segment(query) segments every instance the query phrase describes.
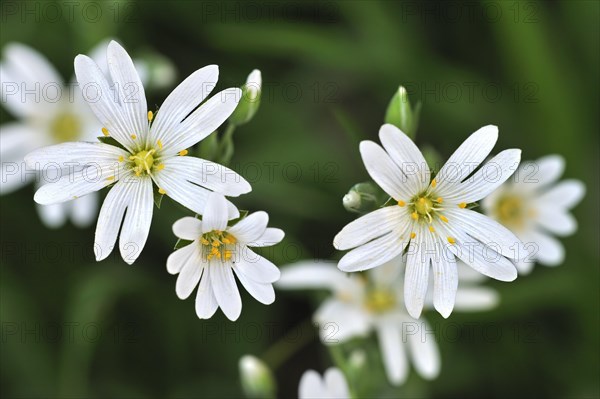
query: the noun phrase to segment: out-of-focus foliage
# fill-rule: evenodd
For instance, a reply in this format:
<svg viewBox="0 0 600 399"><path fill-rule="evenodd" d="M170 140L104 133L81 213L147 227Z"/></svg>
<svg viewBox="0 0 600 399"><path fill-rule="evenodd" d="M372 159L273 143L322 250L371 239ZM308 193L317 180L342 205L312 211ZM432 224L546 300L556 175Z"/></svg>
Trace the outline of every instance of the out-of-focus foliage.
<svg viewBox="0 0 600 399"><path fill-rule="evenodd" d="M490 1L479 2L355 1L330 2L199 2L195 1L103 2L2 1L0 45L19 40L43 52L67 79L73 74L73 58L107 37L116 37L134 57L152 49L173 61L181 78L207 64L220 65L219 88L242 86L250 70L260 68L263 79L261 107L252 121L236 132L232 166L253 184L253 191L235 202L242 209L269 211L272 225L286 229L286 240L267 254L279 265L305 258L338 256L331 245L334 234L355 216L343 210L341 198L353 184L369 179L359 158L358 141L376 138L392 93L401 84L406 87L413 103L422 102L417 144L432 144L444 160L469 134L487 123L500 126L499 148L523 148L523 159L534 159L550 153L561 153L567 160L566 176L585 180L589 193L573 213L580 223L577 234L563 240L567 250L566 262L558 268L537 267L532 274L509 284L492 282L503 298L497 310L482 314L456 314L446 321L433 312L426 315L438 333L442 355L442 376L429 383L412 373L406 386L394 388L386 386L377 352L367 349L365 372L376 376L360 383L384 384L382 395L416 397L502 397L534 395L548 397L593 397L599 395L599 300L598 215L599 3L594 1L520 2ZM52 232L37 220L31 186L0 199L2 348L0 355L2 397L237 397L242 394L237 365L241 354L263 355L272 344L285 335L276 353L292 353L275 370L281 397L293 397L304 369L324 370L331 358L311 329L285 336L287 330L311 317L312 306L301 293L278 293L276 304L265 307L243 292L243 312L237 323L229 323L220 312L207 322L196 319L193 301L179 301L174 292L175 278L165 271L165 262L173 247L172 222L189 213L166 198L154 217L148 245L134 266L127 266L116 254L100 264L93 259L93 228L82 231L70 226ZM170 89L150 92L149 105L159 106ZM13 119L4 108L0 112L2 124ZM302 342L303 350L291 351Z"/></svg>

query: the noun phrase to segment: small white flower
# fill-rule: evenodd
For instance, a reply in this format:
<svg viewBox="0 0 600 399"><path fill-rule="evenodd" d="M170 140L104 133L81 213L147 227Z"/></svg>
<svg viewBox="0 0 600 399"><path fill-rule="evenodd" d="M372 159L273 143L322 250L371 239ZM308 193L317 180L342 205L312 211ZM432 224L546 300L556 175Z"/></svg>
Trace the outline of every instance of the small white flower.
<svg viewBox="0 0 600 399"><path fill-rule="evenodd" d="M415 320L407 314L402 301L402 272L406 262L405 256L394 259L379 267L368 271L368 281L364 277L354 274L349 276L335 268L335 262L323 261L306 261L283 267L280 280L276 284L277 289L323 289L331 291L333 295L322 303L314 314L314 321L319 324L320 337L324 344L340 344L356 337L365 337L372 332L376 332L384 365L388 379L395 385L402 384L407 378L409 360L423 378L432 379L438 376L440 368L440 356L432 329L425 319ZM490 309L496 305L498 298L496 292L489 288L479 286L475 284L485 278L459 261L457 265L461 270L461 285L456 294L456 309L462 311L477 311ZM425 301L425 307L431 308L434 300L430 294ZM434 284L432 277L429 282L430 286Z"/></svg>
<svg viewBox="0 0 600 399"><path fill-rule="evenodd" d="M577 229L577 221L568 211L579 203L585 193L585 186L581 181L572 179L566 180L553 185L563 173L565 161L560 155L549 155L532 162L524 162L516 173L515 179L502 185L482 202L482 206L487 215L493 218L514 232L523 242L531 254L516 264L522 274L530 273L536 261L547 266L555 266L561 264L564 260L564 249L561 243L551 235L566 236L573 234Z"/></svg>
<svg viewBox="0 0 600 399"><path fill-rule="evenodd" d="M116 140L123 148L103 143L66 143L39 149L26 156L28 166L44 171L59 165L59 171L73 164L79 168L68 167L68 173L41 187L34 196L35 201L41 204L61 203L83 196L114 184L102 205L96 230L95 245L96 260L102 260L112 252L122 222L119 244L121 255L127 263L133 263L140 254L147 240L153 213L153 182L158 188L158 193L165 194L196 213L202 213L209 193L215 191L232 197L252 191L249 183L236 173L220 165L197 158L185 156L189 148L210 134L225 121L235 108L240 96L240 89L228 89L212 97L196 109L214 87L218 77L218 67L213 65L197 70L184 81L167 97L156 117L147 109L144 89L130 57L118 43L111 41L107 51L108 68L114 87L93 60L83 55L75 57L75 71L85 99L103 125L102 132ZM231 203L228 208L233 216L237 216L237 210Z"/></svg>
<svg viewBox="0 0 600 399"><path fill-rule="evenodd" d="M275 245L283 239L285 232L276 228L267 228L268 216L266 212L254 212L232 226L228 226L228 220L232 219L228 210L228 204L222 195L212 193L208 198L201 221L193 217L185 217L177 221L173 226L173 232L179 238L193 242L171 254L167 260L167 271L172 274L179 274L176 284L176 294L181 299L186 299L198 285L196 300L196 312L199 318L204 319L211 318L219 306L230 320L234 321L240 316L242 305L240 296L234 277L234 273L248 292L258 301L267 305L273 303L275 296L272 284L280 278L280 271L274 264L252 251L249 247L262 247Z"/></svg>
<svg viewBox="0 0 600 399"><path fill-rule="evenodd" d="M346 399L350 398L350 394L348 384L344 375L338 368L327 368L322 378L315 370L309 370L305 371L301 378L299 385L299 399Z"/></svg>
<svg viewBox="0 0 600 399"><path fill-rule="evenodd" d="M494 220L469 209L467 205L483 198L493 191L513 174L520 160L520 149L504 150L472 174L490 152L497 140L498 132L496 126L486 126L471 135L454 153L433 179L424 157L414 143L394 125L382 125L379 136L384 148L371 141L361 141L360 150L364 164L371 178L397 203L372 212L348 224L334 239L334 247L339 250L353 249L341 259L338 266L342 271L352 272L366 270L383 264L407 250L408 256L404 285L405 304L410 315L418 319L425 301L431 266L434 278L434 306L445 318L451 314L458 283L456 257L483 274L502 281L513 281L517 276L516 268L510 259L517 259L525 254L518 250L521 244L515 235Z"/></svg>
<svg viewBox="0 0 600 399"><path fill-rule="evenodd" d="M73 85L67 85L60 75L44 56L28 46L18 43L9 43L4 49L2 62L0 66L0 88L4 106L19 120L1 125L0 142L0 157L2 161L0 187L0 194L8 194L22 187L33 180L35 174L25 173L23 159L26 154L38 148L68 141L81 140L94 141L101 127L97 119L83 99L80 90ZM69 217L77 227L86 227L94 221L97 213L98 196L94 194L84 198L80 198L70 203L56 204L44 206L38 204L37 209L42 222L47 226L54 228L62 226ZM90 53L97 57L97 48ZM105 48L107 43L101 43Z"/></svg>

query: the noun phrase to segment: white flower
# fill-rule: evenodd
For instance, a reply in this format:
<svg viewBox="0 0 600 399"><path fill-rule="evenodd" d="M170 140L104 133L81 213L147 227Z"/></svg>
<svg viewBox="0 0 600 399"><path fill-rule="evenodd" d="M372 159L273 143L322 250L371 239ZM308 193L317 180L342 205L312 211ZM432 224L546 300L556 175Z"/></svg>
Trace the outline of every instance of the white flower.
<svg viewBox="0 0 600 399"><path fill-rule="evenodd" d="M225 121L235 108L240 96L240 89L228 89L212 97L196 109L213 88L218 77L218 67L213 65L197 70L184 81L166 98L155 119L147 108L144 90L130 57L118 43L112 41L108 46L107 56L110 79L115 84L112 90L107 79L93 60L83 55L75 57L75 72L84 97L102 124L103 133L115 139L123 148L103 143L66 143L39 149L25 157L28 166L44 171L47 179L51 180L53 165L65 170L71 164L67 174L40 188L33 197L38 203L45 204L65 202L114 184L103 203L98 220L95 239L96 260L105 259L112 251L122 222L119 244L121 255L128 264L136 260L147 240L153 213L153 183L157 185L159 193L165 194L196 213L202 213L210 190L236 197L251 190L249 183L236 173L218 164L192 157L186 157L187 149L206 137ZM237 216L237 209L230 203L229 210L233 216Z"/></svg>
<svg viewBox="0 0 600 399"><path fill-rule="evenodd" d="M408 256L404 291L406 308L411 316L418 318L425 300L431 265L434 278L434 306L445 318L451 314L458 282L456 256L484 275L503 281L513 281L518 275L512 260L519 258L519 240L513 233L492 219L469 209L468 205L485 197L511 176L520 161L520 150L512 149L503 151L470 175L490 152L498 138L497 126L486 126L471 135L454 153L433 180L424 157L413 142L395 126L387 124L382 126L379 136L384 148L371 141L361 141L360 150L366 169L375 182L395 201L395 205L376 210L348 224L334 239L334 246L339 250L353 249L340 260L338 266L342 271L353 272L373 268L393 259L407 249Z"/></svg>
<svg viewBox="0 0 600 399"><path fill-rule="evenodd" d="M33 181L36 174L27 173L22 160L26 154L40 147L69 141L80 140L94 141L101 127L98 121L83 99L80 90L72 84L67 85L60 75L44 56L28 46L17 43L9 43L4 49L2 62L0 66L0 82L3 105L19 120L1 125L0 142L0 157L2 161L0 187L0 194L8 194ZM94 194L69 203L37 206L38 213L45 225L55 228L62 226L69 217L76 226L83 227L90 225L96 217L98 197ZM97 55L96 49L90 53Z"/></svg>
<svg viewBox="0 0 600 399"><path fill-rule="evenodd" d="M230 320L234 321L240 316L242 305L240 296L234 277L234 273L248 292L258 301L267 305L273 303L275 295L272 285L280 276L279 269L271 262L252 251L249 247L262 247L275 245L283 239L285 232L276 228L267 228L268 216L266 212L254 212L232 226L228 226L228 220L233 219L229 215L225 198L221 195L213 193L208 198L201 221L193 217L185 217L177 221L173 226L173 232L179 238L193 242L171 254L167 260L167 271L172 274L179 274L176 284L176 294L181 299L186 299L198 285L196 300L196 312L199 318L204 319L211 318L219 306Z"/></svg>
<svg viewBox="0 0 600 399"><path fill-rule="evenodd" d="M299 385L299 399L346 399L350 398L350 394L347 381L340 369L336 368L330 368L325 371L323 378L314 370L309 370L305 371L301 378Z"/></svg>
<svg viewBox="0 0 600 399"><path fill-rule="evenodd" d="M493 218L514 232L523 242L530 255L517 263L518 270L524 274L531 271L535 262L549 266L555 266L561 264L564 259L564 249L561 243L551 235L566 236L573 234L577 229L577 221L568 211L581 201L585 193L585 187L582 181L571 179L553 185L563 173L565 161L560 155L549 155L532 162L524 162L515 174L515 179L502 185L482 202L482 206L487 215Z"/></svg>
<svg viewBox="0 0 600 399"><path fill-rule="evenodd" d="M335 268L335 262L323 261L306 261L282 268L282 276L275 286L280 289L324 289L332 292L333 296L325 300L314 314L314 321L320 325L320 336L323 344L332 344L343 343L355 337L365 337L375 330L377 335L387 376L391 383L398 385L404 383L407 377L409 360L423 378L430 379L437 377L440 369L440 358L433 331L425 319L416 320L408 315L403 305L402 272L405 266L406 256L401 256L377 268L369 270L367 277L354 274L349 276ZM466 311L485 310L494 307L498 300L496 292L486 287L480 287L473 284L485 278L458 261L457 265L461 270L461 285L456 294L456 309ZM425 301L425 307L432 307L433 298L430 294ZM434 283L432 277L429 286Z"/></svg>

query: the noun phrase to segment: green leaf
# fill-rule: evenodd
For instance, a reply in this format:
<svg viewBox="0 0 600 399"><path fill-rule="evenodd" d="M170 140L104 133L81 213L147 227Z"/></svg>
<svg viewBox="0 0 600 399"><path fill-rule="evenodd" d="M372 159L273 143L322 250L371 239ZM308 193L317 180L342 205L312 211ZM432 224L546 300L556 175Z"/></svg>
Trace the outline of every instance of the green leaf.
<svg viewBox="0 0 600 399"><path fill-rule="evenodd" d="M105 144L108 144L122 149L126 151L128 151L127 149L120 144L117 140L112 137L108 136L99 136L101 137L97 137L99 141Z"/></svg>
<svg viewBox="0 0 600 399"><path fill-rule="evenodd" d="M174 249L175 250L177 250L186 246L194 242L195 241L180 239L179 238L175 244Z"/></svg>

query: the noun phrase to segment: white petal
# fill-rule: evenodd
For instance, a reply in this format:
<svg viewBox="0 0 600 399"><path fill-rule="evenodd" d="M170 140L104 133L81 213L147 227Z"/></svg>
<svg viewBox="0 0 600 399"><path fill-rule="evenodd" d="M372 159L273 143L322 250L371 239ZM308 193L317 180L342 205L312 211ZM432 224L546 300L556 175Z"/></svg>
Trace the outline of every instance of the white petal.
<svg viewBox="0 0 600 399"><path fill-rule="evenodd" d="M434 283L433 292L433 301L435 309L445 318L448 318L454 308L458 285L458 275L455 257L450 253L444 252L436 256L437 260L432 258L433 279Z"/></svg>
<svg viewBox="0 0 600 399"><path fill-rule="evenodd" d="M80 228L84 228L89 226L97 219L99 195L96 191L74 200L70 204L71 219L74 225Z"/></svg>
<svg viewBox="0 0 600 399"><path fill-rule="evenodd" d="M132 198L135 184L130 184L126 178L117 182L114 186L108 193L101 208L98 219L95 235L94 249L97 261L105 259L113 250L125 211Z"/></svg>
<svg viewBox="0 0 600 399"><path fill-rule="evenodd" d="M181 248L170 254L167 260L166 265L168 273L173 274L181 273L180 272L185 264L192 259L196 257L198 252L199 248L197 243L192 243Z"/></svg>
<svg viewBox="0 0 600 399"><path fill-rule="evenodd" d="M408 372L407 356L402 339L401 331L399 327L390 322L381 324L377 330L379 342L381 349L381 354L385 368L386 374L390 382L395 385L399 385L405 382Z"/></svg>
<svg viewBox="0 0 600 399"><path fill-rule="evenodd" d="M379 136L383 146L392 159L407 177L407 184L411 187L410 190L415 194L427 188L430 182L430 172L429 167L421 152L410 138L394 125L386 124L380 128Z"/></svg>
<svg viewBox="0 0 600 399"><path fill-rule="evenodd" d="M571 208L578 204L583 197L586 191L585 186L581 181L572 179L566 180L559 183L541 195L537 200L541 203L550 204L567 209Z"/></svg>
<svg viewBox="0 0 600 399"><path fill-rule="evenodd" d="M202 234L202 222L194 217L188 217L190 216L179 219L175 222L173 226L173 233L178 237L182 239L189 240L195 240L199 238Z"/></svg>
<svg viewBox="0 0 600 399"><path fill-rule="evenodd" d="M485 164L473 175L460 184L449 188L447 194L440 194L444 199L458 203L459 202L471 203L479 200L485 197L491 193L508 179L512 175L519 165L521 154L521 150L515 149L510 149L502 151Z"/></svg>
<svg viewBox="0 0 600 399"><path fill-rule="evenodd" d="M196 315L201 319L208 319L213 316L218 308L218 304L213 291L210 275L211 267L205 267L200 282L197 293L195 304Z"/></svg>
<svg viewBox="0 0 600 399"><path fill-rule="evenodd" d="M404 300L408 313L414 318L419 318L426 298L429 278L430 258L424 251L432 250L422 238L419 242L413 239L409 245L404 284ZM421 229L416 232L418 238L424 234L428 234Z"/></svg>
<svg viewBox="0 0 600 399"><path fill-rule="evenodd" d="M36 204L36 208L39 216L45 226L51 228L58 228L64 225L66 221L69 204L59 203L54 204L44 205Z"/></svg>
<svg viewBox="0 0 600 399"><path fill-rule="evenodd" d="M207 264L201 260L201 257L198 251L194 251L192 255L183 266L178 276L176 283L176 293L179 299L185 299L189 297L193 291L198 285L203 271L208 268Z"/></svg>
<svg viewBox="0 0 600 399"><path fill-rule="evenodd" d="M215 230L223 231L227 228L228 214L228 210L227 203L223 195L215 193L210 193L207 200L202 217L202 232L205 233Z"/></svg>
<svg viewBox="0 0 600 399"><path fill-rule="evenodd" d="M190 182L185 179L187 178L174 171L166 169L152 175L157 186L166 191L166 195L182 205L196 213L203 214L208 196L211 192L204 188ZM231 202L227 201L228 209L229 219L233 219L239 217L239 211Z"/></svg>
<svg viewBox="0 0 600 399"><path fill-rule="evenodd" d="M436 176L437 186L437 190L444 198L447 189L456 185L475 170L480 163L487 157L496 143L498 136L498 128L492 125L488 125L481 128L469 136L452 155L440 170Z"/></svg>
<svg viewBox="0 0 600 399"><path fill-rule="evenodd" d="M163 153L168 156L190 147L202 140L214 131L226 121L236 108L241 96L241 90L237 88L230 88L224 90L212 97L202 105L188 117L174 130L165 134L164 147Z"/></svg>
<svg viewBox="0 0 600 399"><path fill-rule="evenodd" d="M538 262L547 266L555 266L559 265L564 261L565 255L564 247L559 241L547 234L536 231L531 231L523 238L527 240L526 245L531 242L535 245L532 255Z"/></svg>
<svg viewBox="0 0 600 399"><path fill-rule="evenodd" d="M364 311L359 307L354 304L330 298L325 300L318 308L313 317L315 322L319 323L319 332L322 343L327 345L343 343L352 338L366 336L371 328L369 321Z"/></svg>
<svg viewBox="0 0 600 399"><path fill-rule="evenodd" d="M0 125L0 158L3 163L10 162L18 162L22 161L25 155L36 148L40 141L39 133L26 124L17 122L13 122Z"/></svg>
<svg viewBox="0 0 600 399"><path fill-rule="evenodd" d="M554 182L561 176L564 170L565 163L563 157L559 155L549 155L534 161L530 161L522 163L517 172L515 178L515 183L521 188L527 190L537 190Z"/></svg>
<svg viewBox="0 0 600 399"><path fill-rule="evenodd" d="M402 223L403 216L408 221L406 213L407 211L398 206L388 206L369 213L347 224L335 237L333 243L334 247L339 250L345 250L353 248L366 243L374 239L382 236L392 231Z"/></svg>
<svg viewBox="0 0 600 399"><path fill-rule="evenodd" d="M307 370L302 376L299 385L299 389L298 393L299 399L323 399L327 396L327 391L323 381L322 380L320 375L316 371L312 370Z"/></svg>
<svg viewBox="0 0 600 399"><path fill-rule="evenodd" d="M275 299L275 293L273 287L271 283L259 283L248 277L240 270L240 266L234 264L233 269L241 283L248 292L251 295L258 301L266 305L272 304Z"/></svg>
<svg viewBox="0 0 600 399"><path fill-rule="evenodd" d="M409 349L409 354L412 360L413 365L418 373L425 379L435 379L439 374L441 361L439 351L435 341L435 337L431 332L433 331L430 325L424 320L419 320L420 326L416 334L408 334L407 338Z"/></svg>
<svg viewBox="0 0 600 399"><path fill-rule="evenodd" d="M156 116L151 129L151 137L154 142L160 140L164 142L164 138L171 132L177 129L179 125L187 115L197 107L210 93L216 85L218 79L219 71L218 66L214 65L210 65L197 70L190 75L173 90L162 104Z"/></svg>
<svg viewBox="0 0 600 399"><path fill-rule="evenodd" d="M283 240L285 233L281 229L275 228L267 228L263 234L256 240L252 242L251 246L256 247L261 247L272 246L277 244Z"/></svg>
<svg viewBox="0 0 600 399"><path fill-rule="evenodd" d="M132 197L129 203L120 235L119 244L121 254L124 261L131 264L139 257L146 243L149 234L153 211L154 204L152 186L152 181L149 177L133 180L129 183L135 186L132 192Z"/></svg>
<svg viewBox="0 0 600 399"><path fill-rule="evenodd" d="M279 270L272 262L257 254L247 247L241 247L240 249L242 253L239 257L236 256L235 262L245 275L254 280L261 283L272 283L278 280L281 274Z"/></svg>
<svg viewBox="0 0 600 399"><path fill-rule="evenodd" d="M567 236L573 234L577 229L577 221L568 211L563 208L552 206L550 207L542 207L537 209L536 222L545 229L550 232L560 236Z"/></svg>
<svg viewBox="0 0 600 399"><path fill-rule="evenodd" d="M242 304L239 292L235 280L232 269L229 263L217 261L208 266L211 268L210 274L213 291L220 308L229 320L234 321L239 317L242 308Z"/></svg>
<svg viewBox="0 0 600 399"><path fill-rule="evenodd" d="M130 134L137 134L135 128L130 121L115 95L114 90L118 90L118 88L109 86L107 79L98 66L93 60L86 56L80 54L75 59L75 71L80 89L82 90L83 97L103 126L107 128L111 136L127 149L131 152L137 145L132 138Z"/></svg>
<svg viewBox="0 0 600 399"><path fill-rule="evenodd" d="M345 378L343 374L339 369L335 368L330 368L325 371L324 376L324 381L329 393L331 398L342 399L349 399L350 395L348 385Z"/></svg>
<svg viewBox="0 0 600 399"><path fill-rule="evenodd" d="M487 287L460 287L456 293L455 308L458 311L484 311L492 309L499 303L499 294L494 290Z"/></svg>
<svg viewBox="0 0 600 399"><path fill-rule="evenodd" d="M165 169L172 170L179 174L189 181L196 184L227 196L231 196L235 197L247 193L251 191L251 186L244 178L234 171L216 163L193 157L187 156L175 156L164 161Z"/></svg>
<svg viewBox="0 0 600 399"><path fill-rule="evenodd" d="M526 255L521 242L516 235L496 221L486 216L474 211L467 209L457 209L449 209L445 211L450 223L457 225L465 232L472 237L491 247L504 256L513 259L519 259Z"/></svg>
<svg viewBox="0 0 600 399"><path fill-rule="evenodd" d="M352 250L342 257L338 264L339 269L346 272L352 272L366 270L383 264L394 258L402 252L408 243L408 239L403 239L401 235L395 230L388 234L367 243Z"/></svg>
<svg viewBox="0 0 600 399"><path fill-rule="evenodd" d="M522 275L526 275L530 274L533 269L535 265L535 258L533 255L531 258L527 258L523 260L516 262L516 266L519 274ZM537 244L535 249L537 250Z"/></svg>
<svg viewBox="0 0 600 399"><path fill-rule="evenodd" d="M264 234L269 220L267 212L259 211L249 215L237 223L232 227L228 229L228 232L232 234L239 242L246 243L252 243Z"/></svg>
<svg viewBox="0 0 600 399"><path fill-rule="evenodd" d="M34 179L35 175L31 173L27 173L27 167L25 162L3 162L2 160L0 167L0 195L9 194L21 188L30 183Z"/></svg>
<svg viewBox="0 0 600 399"><path fill-rule="evenodd" d="M368 274L373 283L383 286L389 286L390 282L396 281L398 279L406 264L406 255L401 254L378 267L369 270Z"/></svg>
<svg viewBox="0 0 600 399"><path fill-rule="evenodd" d="M111 77L116 86L116 90L118 95L123 113L126 119L126 124L132 129L129 133L139 136L138 140L143 139L147 139L146 135L148 131L147 107L146 102L145 91L131 58L122 46L115 41L111 41L108 46L107 53L107 62Z"/></svg>
<svg viewBox="0 0 600 399"><path fill-rule="evenodd" d="M97 168L110 167L114 170L118 168L119 158L121 156L127 158L130 154L117 147L102 143L72 142L68 142L41 148L31 152L24 157L28 167L40 170L51 168L74 169L89 166L93 166Z"/></svg>
<svg viewBox="0 0 600 399"><path fill-rule="evenodd" d="M408 178L392 160L382 147L371 141L362 141L359 146L360 151L364 165L372 179L389 195L396 200L403 200L407 202L417 193L410 191L410 187L407 184Z"/></svg>
<svg viewBox="0 0 600 399"><path fill-rule="evenodd" d="M281 267L281 277L275 284L278 289L335 289L343 285L348 279L347 275L336 268L336 262L326 261L318 260L320 261L303 261L287 266Z"/></svg>

